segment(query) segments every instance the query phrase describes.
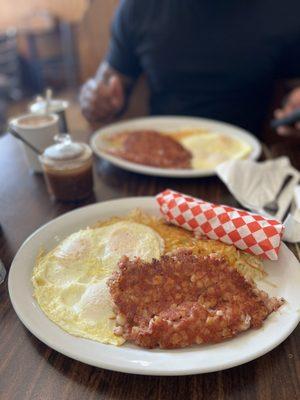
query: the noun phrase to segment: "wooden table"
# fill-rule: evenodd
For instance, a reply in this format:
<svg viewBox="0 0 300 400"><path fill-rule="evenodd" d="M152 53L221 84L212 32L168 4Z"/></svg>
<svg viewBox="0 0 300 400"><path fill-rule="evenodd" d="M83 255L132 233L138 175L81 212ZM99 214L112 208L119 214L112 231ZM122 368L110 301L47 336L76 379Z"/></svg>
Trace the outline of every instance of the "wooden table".
<svg viewBox="0 0 300 400"><path fill-rule="evenodd" d="M0 288L0 400L16 400L111 399L115 400L154 399L186 399L275 400L296 400L300 398L300 325L286 341L268 354L244 365L220 372L184 377L149 377L112 372L92 367L73 360L58 353L36 339L22 324L17 317L10 303L6 281ZM8 268L21 243L37 228L59 215L76 207L53 202L49 199L42 176L29 174L18 145L12 137L6 135L0 139L0 219L4 232L0 236L0 257ZM233 205L237 204L226 188L216 177L184 180L153 178L122 171L106 163L98 160L95 164L96 174L95 197L81 205L116 198L140 195L153 195L168 186L214 202L221 202ZM299 258L299 249L292 246Z"/></svg>

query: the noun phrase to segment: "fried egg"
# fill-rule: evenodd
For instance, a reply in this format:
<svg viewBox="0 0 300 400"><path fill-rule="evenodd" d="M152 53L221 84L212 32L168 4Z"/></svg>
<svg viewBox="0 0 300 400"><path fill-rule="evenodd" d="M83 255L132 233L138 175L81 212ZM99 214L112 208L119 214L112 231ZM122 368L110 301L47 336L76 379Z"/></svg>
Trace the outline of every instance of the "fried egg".
<svg viewBox="0 0 300 400"><path fill-rule="evenodd" d="M107 280L117 268L119 259L126 254L130 259L137 257L149 262L154 258L159 259L164 250L164 241L153 229L143 224L127 221L120 221L110 225L96 228L87 228L70 235L49 253L40 255L33 270L32 279L34 290L34 295L39 305L48 318L54 322L70 334L110 344L119 345L123 343L124 339L114 334L114 329L116 325L112 301L106 284Z"/></svg>
<svg viewBox="0 0 300 400"><path fill-rule="evenodd" d="M247 143L234 137L211 132L195 132L195 134L184 135L178 138L181 144L192 153L192 168L197 169L213 169L219 164L227 160L246 157L251 151L251 146Z"/></svg>

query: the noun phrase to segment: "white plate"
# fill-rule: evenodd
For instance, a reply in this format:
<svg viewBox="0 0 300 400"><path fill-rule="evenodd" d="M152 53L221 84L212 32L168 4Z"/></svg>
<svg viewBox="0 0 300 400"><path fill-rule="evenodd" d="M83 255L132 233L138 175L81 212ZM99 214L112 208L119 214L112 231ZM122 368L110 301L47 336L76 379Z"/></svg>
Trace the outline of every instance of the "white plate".
<svg viewBox="0 0 300 400"><path fill-rule="evenodd" d="M111 216L125 214L136 207L140 207L147 212L158 214L155 198L150 197L136 197L105 202L77 209L53 220L39 229L28 238L19 250L12 264L9 275L9 292L14 309L25 326L39 339L54 349L72 358L97 367L130 373L150 375L183 375L216 371L239 365L254 359L266 353L278 345L292 332L299 322L300 288L300 270L298 261L285 245L281 246L279 262L265 262L265 267L268 273L267 283L261 284L271 295L282 296L287 300L287 304L268 318L261 329L248 331L235 338L219 344L194 346L189 348L176 350L148 350L126 344L120 347L102 344L97 342L72 336L65 332L53 323L45 316L32 296L33 288L30 280L35 258L41 245L45 245L48 250L57 245L57 236L62 239L73 232L90 224L99 219L105 219Z"/></svg>
<svg viewBox="0 0 300 400"><path fill-rule="evenodd" d="M120 122L109 125L95 132L90 141L91 146L94 152L100 157L123 169L138 173L142 173L147 175L171 177L189 178L194 177L201 177L215 175L215 169L183 169L159 168L137 164L109 154L104 151L103 135L107 135L128 130L148 129L161 130L179 130L183 128L188 128L193 127L207 129L211 131L220 133L238 138L249 144L253 148L247 158L254 160L258 158L261 152L261 144L252 134L238 127L222 122L202 118L163 116L165 117L150 117L133 119L125 122Z"/></svg>

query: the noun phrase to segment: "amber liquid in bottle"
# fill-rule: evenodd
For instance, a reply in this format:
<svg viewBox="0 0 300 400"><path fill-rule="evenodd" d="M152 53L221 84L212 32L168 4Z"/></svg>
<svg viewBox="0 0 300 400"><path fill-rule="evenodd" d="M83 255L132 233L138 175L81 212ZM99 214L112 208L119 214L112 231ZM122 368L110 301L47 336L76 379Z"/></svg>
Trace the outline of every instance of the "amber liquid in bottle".
<svg viewBox="0 0 300 400"><path fill-rule="evenodd" d="M57 143L47 148L39 158L42 165L47 186L48 191L55 199L68 202L81 200L90 196L93 191L93 177L92 152L89 146L83 143L73 142L69 134L59 134L54 138Z"/></svg>
<svg viewBox="0 0 300 400"><path fill-rule="evenodd" d="M45 174L46 182L49 193L59 200L64 201L78 201L84 199L88 197L92 194L93 190L93 177L92 162L90 161L89 163L81 166L77 168L73 169L56 170L46 165L44 169Z"/></svg>

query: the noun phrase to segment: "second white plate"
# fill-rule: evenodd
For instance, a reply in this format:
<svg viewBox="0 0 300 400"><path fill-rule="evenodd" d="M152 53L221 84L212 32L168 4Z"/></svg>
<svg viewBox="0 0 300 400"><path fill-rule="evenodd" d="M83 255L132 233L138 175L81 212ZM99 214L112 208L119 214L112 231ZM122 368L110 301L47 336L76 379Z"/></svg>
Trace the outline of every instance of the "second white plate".
<svg viewBox="0 0 300 400"><path fill-rule="evenodd" d="M250 133L238 127L222 122L201 118L165 116L161 117L153 117L139 118L112 124L95 132L91 139L90 143L93 150L98 156L123 169L138 173L155 176L184 178L201 177L215 175L215 169L180 169L160 168L143 165L131 162L109 154L103 150L103 135L107 135L129 130L150 129L161 131L168 130L178 130L191 127L207 129L212 131L239 138L251 146L252 150L247 159L254 160L258 158L261 152L261 145L257 138Z"/></svg>

